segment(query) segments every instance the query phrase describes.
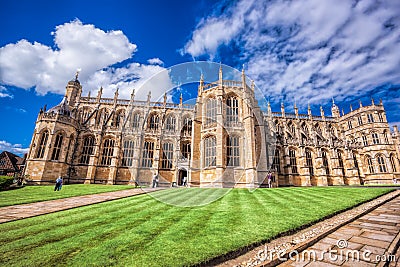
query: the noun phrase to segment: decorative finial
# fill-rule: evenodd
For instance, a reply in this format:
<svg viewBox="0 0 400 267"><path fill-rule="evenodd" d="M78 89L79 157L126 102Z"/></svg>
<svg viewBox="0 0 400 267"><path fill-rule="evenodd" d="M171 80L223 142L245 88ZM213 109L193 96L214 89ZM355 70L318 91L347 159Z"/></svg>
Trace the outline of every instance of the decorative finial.
<svg viewBox="0 0 400 267"><path fill-rule="evenodd" d="M345 115L344 110L342 107L342 115L344 116Z"/></svg>
<svg viewBox="0 0 400 267"><path fill-rule="evenodd" d="M77 69L75 77L75 81L79 80L78 79L79 73L80 73L80 69Z"/></svg>
<svg viewBox="0 0 400 267"><path fill-rule="evenodd" d="M380 98L379 101L379 105L383 105L382 98Z"/></svg>
<svg viewBox="0 0 400 267"><path fill-rule="evenodd" d="M147 98L147 102L150 103L151 95L151 91L149 91L148 94Z"/></svg>
<svg viewBox="0 0 400 267"><path fill-rule="evenodd" d="M182 103L183 97L181 92L180 97L180 105L182 105Z"/></svg>
<svg viewBox="0 0 400 267"><path fill-rule="evenodd" d="M372 105L375 105L373 97L371 97L371 101Z"/></svg>
<svg viewBox="0 0 400 267"><path fill-rule="evenodd" d="M163 100L164 106L166 104L167 98L167 94L165 91Z"/></svg>
<svg viewBox="0 0 400 267"><path fill-rule="evenodd" d="M135 94L135 89L132 89L131 98L131 100L134 100Z"/></svg>
<svg viewBox="0 0 400 267"><path fill-rule="evenodd" d="M360 99L359 102L360 108L363 107L362 102Z"/></svg>
<svg viewBox="0 0 400 267"><path fill-rule="evenodd" d="M334 97L332 97L332 105L335 105Z"/></svg>
<svg viewBox="0 0 400 267"><path fill-rule="evenodd" d="M352 104L350 104L350 110L352 113L353 109Z"/></svg>

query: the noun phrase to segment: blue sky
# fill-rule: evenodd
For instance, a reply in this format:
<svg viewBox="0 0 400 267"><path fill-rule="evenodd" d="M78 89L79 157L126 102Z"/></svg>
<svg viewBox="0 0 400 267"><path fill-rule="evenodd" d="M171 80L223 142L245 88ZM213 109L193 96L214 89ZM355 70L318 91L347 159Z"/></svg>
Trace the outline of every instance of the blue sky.
<svg viewBox="0 0 400 267"><path fill-rule="evenodd" d="M241 0L235 1L17 1L1 0L0 7L2 11L0 49L0 120L2 127L0 133L0 150L9 150L18 154L24 153L29 145L38 111L44 105L53 106L61 100L67 81L73 77L76 69L81 69L80 80L83 85L85 96L89 91L93 94L103 85L106 96L110 96L120 87L120 97L128 97L132 88L137 87L153 74L177 64L190 61L209 60L240 68L244 65L247 74L272 102L273 110L279 110L280 101L284 101L289 113L295 101L304 113L309 102L318 115L320 105L330 114L330 100L333 96L337 104L348 113L350 104L357 108L359 99L366 105L370 103L372 96L377 103L381 97L387 111L390 125L400 124L400 2L396 1L339 1L334 0L274 1ZM162 84L170 82L167 76L154 90L157 96L164 90ZM138 98L144 98L147 92L138 92Z"/></svg>

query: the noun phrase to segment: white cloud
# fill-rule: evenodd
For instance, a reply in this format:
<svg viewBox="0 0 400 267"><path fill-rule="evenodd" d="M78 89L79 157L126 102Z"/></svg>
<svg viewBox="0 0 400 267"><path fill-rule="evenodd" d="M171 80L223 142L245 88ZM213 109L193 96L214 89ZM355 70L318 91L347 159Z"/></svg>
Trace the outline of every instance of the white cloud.
<svg viewBox="0 0 400 267"><path fill-rule="evenodd" d="M152 65L163 65L164 63L161 59L157 58L154 58L147 60L148 63Z"/></svg>
<svg viewBox="0 0 400 267"><path fill-rule="evenodd" d="M147 99L148 92L151 91L152 95L152 100L158 100L164 93L166 91L173 88L174 86L171 81L168 71L163 67L156 65L147 65L136 63L132 63L125 67L117 68L110 68L96 72L88 79L86 88L97 88L91 90L91 95L96 95L100 84L103 88L103 97L113 97L114 94L117 88L119 88L119 98L129 99L133 88L135 90L135 99L139 99L143 100ZM84 92L85 95L88 92Z"/></svg>
<svg viewBox="0 0 400 267"><path fill-rule="evenodd" d="M164 69L156 64L164 64L160 59L154 58L149 60L150 65L134 63L116 68L114 64L127 60L131 60L137 46L129 41L122 31L110 31L106 32L90 24L83 24L79 19L57 26L53 35L55 44L54 48L36 42L32 43L25 40L21 40L14 44L8 44L0 49L0 83L27 89L34 87L38 93L43 94L50 92L64 94L66 83L73 78L77 69L81 69L79 79L85 91L95 91L102 85L105 89L104 97L111 96L118 86L120 90L120 96L129 97L131 89L138 86L151 76ZM151 88L156 92L160 88ZM166 85L170 84L165 79Z"/></svg>
<svg viewBox="0 0 400 267"><path fill-rule="evenodd" d="M388 83L398 84L400 80L400 54L398 50L400 43L400 4L396 1L386 1L382 2L362 0L357 2L329 0L323 1L318 0L290 1L277 0L269 1L241 0L223 8L223 14L216 11L208 17L201 20L192 34L191 38L184 47L183 51L195 57L208 54L211 59L219 52L219 48L223 46L230 48L230 44L235 43L235 49L241 49L239 54L234 49L232 55L239 61L246 62L247 74L255 81L257 86L273 100L280 100L283 96L290 102L297 98L297 103L319 103L330 99L333 95L338 101L350 96L356 97L367 94L380 85Z"/></svg>
<svg viewBox="0 0 400 267"><path fill-rule="evenodd" d="M30 148L22 148L22 145L20 144L12 144L6 141L2 140L0 140L0 151L10 151L8 152L14 153L20 155L24 155L22 154L28 153L29 149Z"/></svg>
<svg viewBox="0 0 400 267"><path fill-rule="evenodd" d="M0 85L0 98L5 97L13 98L13 95L9 94L9 93L6 87Z"/></svg>

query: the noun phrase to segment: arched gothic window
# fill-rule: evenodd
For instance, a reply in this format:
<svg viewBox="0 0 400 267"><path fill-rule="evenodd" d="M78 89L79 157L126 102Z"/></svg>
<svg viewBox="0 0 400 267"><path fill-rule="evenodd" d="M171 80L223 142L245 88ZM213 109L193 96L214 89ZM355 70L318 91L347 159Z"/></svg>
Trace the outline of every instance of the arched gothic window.
<svg viewBox="0 0 400 267"><path fill-rule="evenodd" d="M311 150L307 149L306 150L305 152L306 156L306 166L309 170L310 176L314 176L314 171L312 158L312 154Z"/></svg>
<svg viewBox="0 0 400 267"><path fill-rule="evenodd" d="M123 111L121 111L117 113L115 119L115 127L119 128L122 124L124 120L125 114L125 112Z"/></svg>
<svg viewBox="0 0 400 267"><path fill-rule="evenodd" d="M383 156L382 155L378 155L380 156L377 156L378 166L379 166L379 170L381 173L385 173L387 172L387 168L385 160Z"/></svg>
<svg viewBox="0 0 400 267"><path fill-rule="evenodd" d="M84 138L83 145L80 162L81 164L85 164L85 165L89 164L90 157L93 153L94 149L94 137L92 136L88 136Z"/></svg>
<svg viewBox="0 0 400 267"><path fill-rule="evenodd" d="M216 166L216 138L215 136L211 136L204 139L204 167L207 167Z"/></svg>
<svg viewBox="0 0 400 267"><path fill-rule="evenodd" d="M100 110L99 115L98 113L96 124L99 125L104 125L107 121L109 114L107 110L107 109L103 108L105 109Z"/></svg>
<svg viewBox="0 0 400 267"><path fill-rule="evenodd" d="M397 172L396 166L395 161L396 163L395 158L393 154L390 155L390 159L392 170L393 172Z"/></svg>
<svg viewBox="0 0 400 267"><path fill-rule="evenodd" d="M367 137L366 135L362 135L362 138L364 146L368 146L368 142Z"/></svg>
<svg viewBox="0 0 400 267"><path fill-rule="evenodd" d="M190 158L191 152L191 143L189 142L183 142L181 145L181 153L183 158L188 159Z"/></svg>
<svg viewBox="0 0 400 267"><path fill-rule="evenodd" d="M228 136L227 139L227 166L240 166L240 150L239 137L235 136Z"/></svg>
<svg viewBox="0 0 400 267"><path fill-rule="evenodd" d="M277 173L281 173L280 162L280 153L279 149L275 149L274 157L273 160L272 169L274 169Z"/></svg>
<svg viewBox="0 0 400 267"><path fill-rule="evenodd" d="M387 132L388 131L384 130L383 135L385 144L389 144L389 140L388 137Z"/></svg>
<svg viewBox="0 0 400 267"><path fill-rule="evenodd" d="M323 164L326 174L326 175L330 175L329 163L328 160L327 156L326 151L323 150L322 152L322 156Z"/></svg>
<svg viewBox="0 0 400 267"><path fill-rule="evenodd" d="M214 98L208 98L206 102L206 126L214 125L216 123L217 105L217 100Z"/></svg>
<svg viewBox="0 0 400 267"><path fill-rule="evenodd" d="M368 168L370 174L374 174L375 173L373 164L372 159L370 156L366 156L366 160Z"/></svg>
<svg viewBox="0 0 400 267"><path fill-rule="evenodd" d="M142 167L152 167L154 150L154 142L149 141L145 141L144 144L143 148L142 163Z"/></svg>
<svg viewBox="0 0 400 267"><path fill-rule="evenodd" d="M114 146L115 141L112 139L106 139L103 144L103 148L101 160L101 165L106 166L107 166L111 165L111 161L113 156Z"/></svg>
<svg viewBox="0 0 400 267"><path fill-rule="evenodd" d="M135 129L139 128L140 124L140 113L137 112L135 113L131 116L131 128Z"/></svg>
<svg viewBox="0 0 400 267"><path fill-rule="evenodd" d="M43 158L44 156L45 149L47 144L49 133L46 129L42 134L40 138L40 140L39 145L37 149L36 158Z"/></svg>
<svg viewBox="0 0 400 267"><path fill-rule="evenodd" d="M290 149L289 152L290 165L292 174L296 174L298 173L297 164L296 155L296 151L294 149Z"/></svg>
<svg viewBox="0 0 400 267"><path fill-rule="evenodd" d="M55 141L51 158L51 160L59 160L60 153L62 145L63 137L64 136L60 133L59 132L56 136Z"/></svg>
<svg viewBox="0 0 400 267"><path fill-rule="evenodd" d="M191 136L192 130L192 120L188 117L186 117L183 121L183 126L181 132L181 136Z"/></svg>
<svg viewBox="0 0 400 267"><path fill-rule="evenodd" d="M157 130L159 125L159 118L158 114L151 114L149 119L149 123L148 128L152 130Z"/></svg>
<svg viewBox="0 0 400 267"><path fill-rule="evenodd" d="M169 115L168 117L167 115L165 129L168 131L175 131L176 120L175 116L171 115Z"/></svg>
<svg viewBox="0 0 400 267"><path fill-rule="evenodd" d="M162 150L161 169L171 169L173 164L172 165L173 159L173 144L171 143L163 143Z"/></svg>
<svg viewBox="0 0 400 267"><path fill-rule="evenodd" d="M233 96L231 96L227 98L226 102L227 106L226 113L226 120L227 124L234 124L238 122L239 120L239 102L237 98Z"/></svg>
<svg viewBox="0 0 400 267"><path fill-rule="evenodd" d="M379 144L380 142L379 143L379 138L378 133L372 133L372 136L373 144Z"/></svg>
<svg viewBox="0 0 400 267"><path fill-rule="evenodd" d="M129 167L133 166L134 151L134 147L135 143L134 140L130 139L126 140L124 140L123 147L123 153L122 166Z"/></svg>

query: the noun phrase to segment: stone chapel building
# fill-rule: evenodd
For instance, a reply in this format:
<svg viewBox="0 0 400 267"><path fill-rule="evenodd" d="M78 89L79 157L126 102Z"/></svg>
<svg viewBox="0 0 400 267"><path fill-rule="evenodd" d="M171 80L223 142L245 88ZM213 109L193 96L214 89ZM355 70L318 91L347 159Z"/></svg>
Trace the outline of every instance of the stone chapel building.
<svg viewBox="0 0 400 267"><path fill-rule="evenodd" d="M269 102L266 111L261 110L255 98L254 84L248 85L243 70L241 81L224 80L221 68L218 81L206 84L202 77L199 84L196 105L182 104L182 95L179 104L167 103L166 94L162 102L152 102L150 92L147 101L137 101L133 90L130 100L118 99L118 89L113 98L103 98L101 87L96 97L82 95L82 87L77 76L67 84L65 96L60 104L48 110L42 109L38 115L24 171L29 176L32 183L53 183L60 174L66 183L138 184L150 185L154 174L160 175L160 186L181 185L185 176L190 187L256 187L265 185L268 171L273 171L273 186L316 186L369 183L392 183L394 178L400 179L400 136L396 126L391 133L382 102L364 107L360 101L360 107L347 114L340 114L339 108L332 102L331 116L326 116L321 106L321 115L313 115L309 106L307 114L299 114L296 105L293 113L286 112L283 103L280 112L272 112Z"/></svg>

